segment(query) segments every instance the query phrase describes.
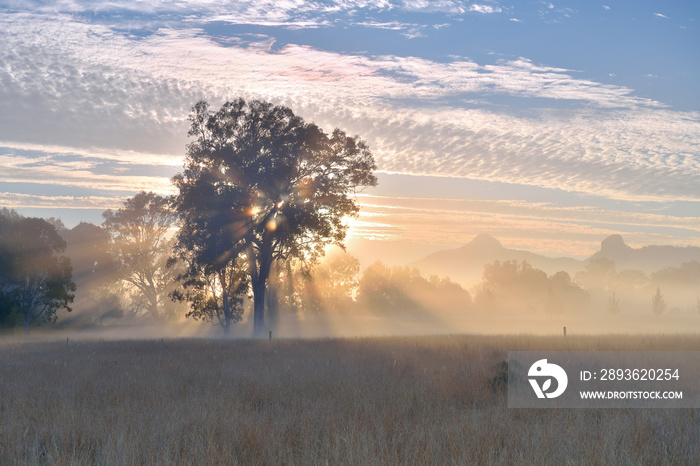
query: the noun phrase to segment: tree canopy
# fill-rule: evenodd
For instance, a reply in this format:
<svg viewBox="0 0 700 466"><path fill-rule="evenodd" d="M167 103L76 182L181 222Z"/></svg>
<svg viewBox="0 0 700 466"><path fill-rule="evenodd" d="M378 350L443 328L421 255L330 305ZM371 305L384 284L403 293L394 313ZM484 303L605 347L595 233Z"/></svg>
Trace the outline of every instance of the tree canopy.
<svg viewBox="0 0 700 466"><path fill-rule="evenodd" d="M358 214L359 206L352 195L357 188L376 185L374 160L368 146L361 140L336 129L329 135L314 124L305 122L289 108L255 100L249 102L240 99L225 103L218 111L212 111L206 102L199 102L192 109L189 136L195 139L188 145L184 170L173 179L179 193L175 203L189 234L184 246L194 252L200 264L228 264L240 255L247 261L247 271L254 295L254 334L262 335L265 325L265 292L272 265L278 259L300 258L306 261L315 261L328 243L343 245L347 228L344 218Z"/></svg>
<svg viewBox="0 0 700 466"><path fill-rule="evenodd" d="M526 261L519 262L515 260L501 262L497 260L491 264L485 264L482 283L476 300L487 309L503 311L520 311L537 312L544 311L555 314L567 311L581 312L588 307L589 295L571 279L568 273L561 271L549 276L543 271L533 267Z"/></svg>
<svg viewBox="0 0 700 466"><path fill-rule="evenodd" d="M176 215L171 209L169 200L154 193L142 191L124 202L124 207L116 211L108 210L103 213L104 227L111 237L111 255L119 277L136 288L149 314L153 317L160 317L160 304L166 300L176 274L172 268L167 267L167 261L171 255L173 240L168 235L168 230L175 223Z"/></svg>
<svg viewBox="0 0 700 466"><path fill-rule="evenodd" d="M33 323L55 323L57 310L64 309L71 312L70 304L73 300L76 287L71 278L72 270L70 260L62 254L67 245L57 232L55 226L43 219L22 217L14 212L4 209L0 214L0 321L6 325L22 324L28 334Z"/></svg>
<svg viewBox="0 0 700 466"><path fill-rule="evenodd" d="M358 283L357 301L369 310L378 315L408 318L421 318L435 313L452 312L463 313L471 306L471 295L459 285L444 277L432 276L425 278L417 268L395 266L390 268L378 260L365 269Z"/></svg>

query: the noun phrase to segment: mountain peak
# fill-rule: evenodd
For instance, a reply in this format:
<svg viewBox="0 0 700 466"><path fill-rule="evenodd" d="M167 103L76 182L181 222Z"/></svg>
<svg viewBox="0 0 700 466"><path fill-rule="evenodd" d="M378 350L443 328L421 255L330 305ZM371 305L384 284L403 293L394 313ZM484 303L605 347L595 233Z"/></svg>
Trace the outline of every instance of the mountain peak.
<svg viewBox="0 0 700 466"><path fill-rule="evenodd" d="M498 261L507 261L514 260L518 262L527 261L532 267L543 270L549 275L559 271L565 271L571 275L583 268L582 263L573 259L559 258L551 258L533 253L504 247L496 238L487 234L480 234L463 246L456 249L447 249L435 252L411 264L426 273L441 276L447 276L466 287L470 287L478 283L482 277L485 265Z"/></svg>
<svg viewBox="0 0 700 466"><path fill-rule="evenodd" d="M614 261L618 270L631 269L638 269L648 274L666 267L676 267L685 262L700 260L700 247L682 247L667 245L651 245L635 248L628 246L619 234L614 234L609 236L602 241L600 250L594 254L593 258L602 257Z"/></svg>
<svg viewBox="0 0 700 466"><path fill-rule="evenodd" d="M613 234L604 239L601 243L601 247L600 251L602 255L613 255L613 256L617 253L629 251L630 247L625 244L624 240L621 235L617 234Z"/></svg>
<svg viewBox="0 0 700 466"><path fill-rule="evenodd" d="M497 239L492 236L488 234L481 234L476 236L472 241L467 244L467 247L472 248L477 248L483 250L503 249L503 246Z"/></svg>

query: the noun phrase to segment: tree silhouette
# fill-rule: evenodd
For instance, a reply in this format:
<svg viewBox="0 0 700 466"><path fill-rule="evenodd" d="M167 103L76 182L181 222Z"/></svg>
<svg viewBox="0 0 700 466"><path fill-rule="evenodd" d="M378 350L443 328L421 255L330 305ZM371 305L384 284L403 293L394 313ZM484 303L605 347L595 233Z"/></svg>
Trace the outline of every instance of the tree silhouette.
<svg viewBox="0 0 700 466"><path fill-rule="evenodd" d="M1 319L5 324L21 323L29 335L32 323L55 323L57 311L61 309L71 311L69 305L73 300L76 287L71 278L71 267L70 260L62 254L66 246L65 241L58 235L55 226L40 218L25 218L5 209L0 214L0 308Z"/></svg>
<svg viewBox="0 0 700 466"><path fill-rule="evenodd" d="M66 254L70 258L73 269L73 278L80 289L86 288L91 289L107 283L113 281L115 270L115 265L110 254L110 235L106 230L99 226L84 221L71 229L57 230L67 243Z"/></svg>
<svg viewBox="0 0 700 466"><path fill-rule="evenodd" d="M617 275L615 263L611 260L604 257L593 256L587 260L583 271L579 271L576 275L576 281L588 289L607 289L614 281Z"/></svg>
<svg viewBox="0 0 700 466"><path fill-rule="evenodd" d="M354 297L358 287L358 277L360 270L360 264L358 259L342 251L333 251L326 255L324 261L312 270L307 269L298 261L292 261L278 262L274 268L269 279L270 285L268 292L272 290L278 302L272 304L278 306L280 311L291 313L301 310L305 313L317 314L349 312L355 304Z"/></svg>
<svg viewBox="0 0 700 466"><path fill-rule="evenodd" d="M176 247L179 259L186 265L185 271L176 278L182 283L182 289L175 289L170 295L173 300L186 301L191 307L186 317L218 323L223 330L225 336L229 335L231 325L242 319L244 298L248 290L248 282L242 257L238 255L229 255L225 250L221 255L215 247L220 242L211 240L211 236L221 235L221 231L195 231L190 228L194 225L189 222L180 230ZM214 246L213 250L207 246Z"/></svg>
<svg viewBox="0 0 700 466"><path fill-rule="evenodd" d="M156 318L160 316L160 304L165 301L176 274L175 269L166 266L171 253L174 241L168 238L168 231L176 219L176 214L170 210L169 200L151 192L147 193L142 191L132 198L127 199L124 203L124 207L116 211L107 210L103 214L104 221L103 226L112 239L111 247L112 257L120 279L124 280L135 287L144 301L149 314Z"/></svg>
<svg viewBox="0 0 700 466"><path fill-rule="evenodd" d="M76 295L71 307L76 315L72 319L74 325L81 321L86 322L101 323L106 318L115 319L124 314L122 307L124 291L120 280L115 275L115 266L110 253L110 235L101 227L90 223L82 222L71 229L67 229L56 221L58 232L68 245L64 254L70 258L72 267L72 279L76 284L77 290Z"/></svg>
<svg viewBox="0 0 700 466"><path fill-rule="evenodd" d="M320 303L321 308L327 311L336 312L349 309L353 303L353 297L359 285L358 278L360 270L360 263L358 259L346 253L334 253L321 265L315 268L310 276L309 285L310 290Z"/></svg>
<svg viewBox="0 0 700 466"><path fill-rule="evenodd" d="M357 300L359 304L372 312L382 316L396 318L422 318L427 315L444 312L465 311L471 304L471 296L462 287L446 278L441 278L436 276L424 277L417 268L395 266L390 268L378 260L364 270L358 282Z"/></svg>
<svg viewBox="0 0 700 466"><path fill-rule="evenodd" d="M616 295L614 291L612 295L609 299L607 306L607 310L612 314L618 314L620 311L620 304L619 299L616 298Z"/></svg>
<svg viewBox="0 0 700 466"><path fill-rule="evenodd" d="M661 314L665 311L666 307L666 303L660 290L658 286L656 292L652 298L652 312L656 315L658 319Z"/></svg>
<svg viewBox="0 0 700 466"><path fill-rule="evenodd" d="M552 313L560 313L569 310L581 312L588 306L589 298L588 294L572 280L568 273L561 271L549 276L544 271L534 268L526 261L520 262L512 260L503 262L499 261L485 265L481 287L477 300L491 309L503 311L528 312L535 312L539 310L545 310Z"/></svg>
<svg viewBox="0 0 700 466"><path fill-rule="evenodd" d="M115 294L107 294L99 299L95 304L97 315L95 319L95 322L99 321L99 325L102 326L104 319L119 319L124 317L124 310L123 310L120 298Z"/></svg>
<svg viewBox="0 0 700 466"><path fill-rule="evenodd" d="M184 171L172 179L179 191L176 206L190 231L202 232L200 246L211 251L217 250L226 260L239 254L245 257L254 299L254 335L261 336L265 329L265 297L267 281L275 260L297 257L312 263L322 253L324 246L331 243L343 245L347 227L343 219L358 212L357 202L350 196L357 187L376 185L376 179L372 172L376 167L371 153L364 142L337 129L329 136L315 125L306 123L289 108L259 101L238 100L224 104L217 112L211 112L206 102L200 101L192 108L190 135L194 139L188 146Z"/></svg>

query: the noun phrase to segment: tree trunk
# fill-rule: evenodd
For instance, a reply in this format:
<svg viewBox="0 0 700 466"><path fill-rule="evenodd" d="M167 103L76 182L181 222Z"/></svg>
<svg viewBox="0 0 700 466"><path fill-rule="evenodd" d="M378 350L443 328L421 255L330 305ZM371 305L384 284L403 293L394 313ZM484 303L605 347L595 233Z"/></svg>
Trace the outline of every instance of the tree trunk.
<svg viewBox="0 0 700 466"><path fill-rule="evenodd" d="M287 285L288 283L287 295L289 298L289 303L290 311L293 315L297 312L295 299L294 298L294 277L293 272L291 266L291 261L287 260L285 266L286 273L287 277Z"/></svg>
<svg viewBox="0 0 700 466"><path fill-rule="evenodd" d="M250 273L253 290L254 300L254 338L265 338L265 302L266 286L273 260L271 239L269 235L264 232L261 246L258 252L259 256L257 262L254 256L250 255L253 248L249 247L249 255Z"/></svg>
<svg viewBox="0 0 700 466"><path fill-rule="evenodd" d="M32 315L32 303L33 299L30 298L26 298L26 302L24 304L25 309L24 314L22 317L23 323L25 327L25 335L28 336L30 335Z"/></svg>
<svg viewBox="0 0 700 466"><path fill-rule="evenodd" d="M279 303L277 289L277 283L268 283L269 286L266 292L267 294L266 298L268 315L268 321L270 330L276 330L277 328L279 316Z"/></svg>
<svg viewBox="0 0 700 466"><path fill-rule="evenodd" d="M221 319L220 321L223 331L224 337L227 338L229 337L230 329L232 322L230 304L229 298L227 290L228 289L227 284L225 278L220 275L219 280L222 287L222 303L224 319L222 323Z"/></svg>
<svg viewBox="0 0 700 466"><path fill-rule="evenodd" d="M265 314L265 297L266 283L259 276L257 281L253 283L254 307L254 329L253 333L255 338L260 338L264 337L265 331L265 324L264 320Z"/></svg>
<svg viewBox="0 0 700 466"><path fill-rule="evenodd" d="M158 308L158 299L157 292L154 286L150 286L148 292L149 309L149 313L154 320L158 319L159 315Z"/></svg>

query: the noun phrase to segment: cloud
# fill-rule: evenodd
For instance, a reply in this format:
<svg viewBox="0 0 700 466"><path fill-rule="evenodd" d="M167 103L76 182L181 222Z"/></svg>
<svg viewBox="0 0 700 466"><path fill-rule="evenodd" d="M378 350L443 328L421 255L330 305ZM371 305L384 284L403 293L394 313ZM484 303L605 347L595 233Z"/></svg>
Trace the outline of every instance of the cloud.
<svg viewBox="0 0 700 466"><path fill-rule="evenodd" d="M360 26L373 28L391 30L403 30L418 26L415 24L405 23L397 21L380 22L376 21L365 21L356 23L357 26Z"/></svg>
<svg viewBox="0 0 700 466"><path fill-rule="evenodd" d="M112 209L118 209L123 207L122 200L114 197L86 196L52 196L32 195L9 192L0 192L0 207L5 207L14 209L21 208L41 208L64 209L80 210L97 209L103 210Z"/></svg>
<svg viewBox="0 0 700 466"><path fill-rule="evenodd" d="M401 11L415 13L461 15L471 12L486 13L496 13L502 10L497 5L477 4L466 5L463 0L335 0L320 2L291 0L287 1L273 0L203 0L185 1L153 0L146 2L99 0L41 1L20 1L11 2L13 11L52 14L89 15L95 12L101 12L101 21L109 22L116 18L122 20L127 15L132 26L147 25L151 19L142 18L157 15L168 18L168 22L198 22L203 23L212 21L293 29L312 29L331 26L340 20L352 24L361 23L367 15L395 11Z"/></svg>
<svg viewBox="0 0 700 466"><path fill-rule="evenodd" d="M363 27L396 31L400 31L401 35L410 39L422 37L426 37L423 31L425 26L414 23L405 23L397 21L380 22L375 21L356 22L354 25ZM436 29L439 29L446 26L444 24L432 26Z"/></svg>
<svg viewBox="0 0 700 466"><path fill-rule="evenodd" d="M291 44L276 50L270 47L272 38L221 45L196 28L162 29L144 38L118 33L108 27L75 21L71 16L0 15L0 137L8 147L40 149L49 152L54 148L87 158L163 167L168 176L133 178L95 173L89 166L75 172L59 166L19 167L5 156L0 165L14 171L3 180L20 179L26 182L95 186L104 181L112 189L142 189L148 185L163 190L186 145L187 115L194 102L204 97L216 105L231 97L261 98L283 104L329 130L337 126L368 139L381 170L386 172L469 178L604 195L620 199L699 199L700 168L696 153L700 136L700 114L672 111L659 102L636 96L633 89L582 79L577 71L538 64L524 57L485 65L461 57L444 63L410 56L376 56L333 53ZM552 103L552 110L520 112L516 103L530 99ZM492 96L514 100L514 107L474 105L475 100L487 101Z"/></svg>
<svg viewBox="0 0 700 466"><path fill-rule="evenodd" d="M35 158L12 154L0 155L0 183L16 183L86 188L97 191L116 192L137 192L143 190L156 192L162 194L171 194L173 190L169 177L155 176L103 174L95 172L93 164L86 162L64 161L50 157Z"/></svg>
<svg viewBox="0 0 700 466"><path fill-rule="evenodd" d="M514 183L607 196L611 198L647 200L674 199L698 200L697 184L700 180L696 150L699 127L698 115L688 115L688 122L674 119L679 126L672 129L664 115L654 112L638 113L616 112L602 116L592 113L565 120L545 115L540 121L490 114L490 120L480 111L456 111L436 113L435 118L409 124L400 116L385 129L396 138L383 138L377 149L381 169L398 173L420 173Z"/></svg>
<svg viewBox="0 0 700 466"><path fill-rule="evenodd" d="M602 5L603 9L607 10L606 11L611 9L611 7L607 5Z"/></svg>
<svg viewBox="0 0 700 466"><path fill-rule="evenodd" d="M503 10L499 7L488 5L473 4L469 6L469 11L487 14L499 13Z"/></svg>
<svg viewBox="0 0 700 466"><path fill-rule="evenodd" d="M93 158L131 166L157 166L182 167L184 163L184 155L155 154L142 151L111 149L107 149L100 147L90 147L84 148L22 142L4 141L0 140L0 154L6 153L15 150L23 152L30 151L48 153L46 154L75 156Z"/></svg>
<svg viewBox="0 0 700 466"><path fill-rule="evenodd" d="M669 19L669 17L663 14L659 13L653 13L653 15L660 18Z"/></svg>
<svg viewBox="0 0 700 466"><path fill-rule="evenodd" d="M571 18L576 13L573 9L566 7L557 7L552 3L543 1L539 3L544 6L538 10L538 14L545 23L561 23Z"/></svg>
<svg viewBox="0 0 700 466"><path fill-rule="evenodd" d="M350 232L353 239L389 235L395 240L425 244L459 244L465 242L465 237L482 233L496 234L506 245L551 254L588 256L596 251L602 238L617 232L624 232L626 237L638 246L658 243L662 237L664 244L686 245L689 237L700 238L700 229L696 219L671 215L616 210L584 205L569 207L548 203L511 200L473 200L459 199L362 195L358 197L362 208L360 212L360 225L353 224ZM663 235L640 232L663 231Z"/></svg>

